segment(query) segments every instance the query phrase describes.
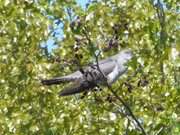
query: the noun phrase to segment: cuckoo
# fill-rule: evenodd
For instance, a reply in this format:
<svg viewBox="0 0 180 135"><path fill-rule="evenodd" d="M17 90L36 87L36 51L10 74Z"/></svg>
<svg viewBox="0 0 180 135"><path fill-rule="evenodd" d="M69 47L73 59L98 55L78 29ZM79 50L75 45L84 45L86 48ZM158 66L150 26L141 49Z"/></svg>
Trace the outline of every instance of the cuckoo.
<svg viewBox="0 0 180 135"><path fill-rule="evenodd" d="M104 78L106 78L106 83L108 83L108 85L112 85L114 82L118 80L120 76L124 74L127 70L128 69L127 64L127 62L131 59L133 55L131 50L129 49L121 50L121 51L115 55L109 57L105 59L99 60L97 66L97 63L89 65L83 68L82 71L78 70L73 73L70 74L65 76L53 78L51 79L46 79L41 81L43 85L52 85L64 83L69 82L71 82L70 86L64 88L59 94L61 96L66 96L82 92L86 92L93 89L95 87L100 85L104 85Z"/></svg>

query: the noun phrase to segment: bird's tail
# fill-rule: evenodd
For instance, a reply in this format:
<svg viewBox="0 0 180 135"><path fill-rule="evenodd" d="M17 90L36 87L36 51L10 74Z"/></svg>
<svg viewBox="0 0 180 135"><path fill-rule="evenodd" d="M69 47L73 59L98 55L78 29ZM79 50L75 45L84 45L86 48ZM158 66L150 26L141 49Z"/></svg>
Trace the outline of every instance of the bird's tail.
<svg viewBox="0 0 180 135"><path fill-rule="evenodd" d="M74 78L64 77L58 77L60 78L55 78L49 79L41 80L41 83L44 85L50 85L63 83L68 82L74 81Z"/></svg>

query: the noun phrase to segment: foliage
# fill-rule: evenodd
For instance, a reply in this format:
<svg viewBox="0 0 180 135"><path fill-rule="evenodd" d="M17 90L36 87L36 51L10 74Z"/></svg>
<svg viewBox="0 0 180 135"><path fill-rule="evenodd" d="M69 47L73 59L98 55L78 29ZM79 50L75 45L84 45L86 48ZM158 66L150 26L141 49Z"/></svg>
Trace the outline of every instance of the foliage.
<svg viewBox="0 0 180 135"><path fill-rule="evenodd" d="M41 85L40 79L48 77L64 75L78 69L77 58L82 66L94 61L94 52L98 50L102 50L102 57L108 56L114 54L123 48L131 48L135 56L129 64L129 71L116 83L112 87L117 93L126 102L149 135L165 135L169 134L176 135L180 132L180 90L179 86L180 82L179 61L179 56L173 57L174 53L179 51L178 41L179 29L177 22L178 16L177 0L164 0L164 2L146 0L142 1L138 0L108 0L94 1L84 10L71 0L51 1L13 0L15 1L4 0L0 0L0 22L1 26L0 31L0 134L16 134L20 135L27 134L63 135L110 134L128 134L137 135L142 133L134 121L127 113L123 105L114 97L108 88L103 88L103 91L97 92L92 92L81 100L81 95L72 96L63 98L58 96L58 91L64 87L63 85L47 87ZM41 44L50 37L54 38L58 46L53 52L49 53ZM58 20L63 24L63 37L60 41L53 33L58 24L53 23Z"/></svg>

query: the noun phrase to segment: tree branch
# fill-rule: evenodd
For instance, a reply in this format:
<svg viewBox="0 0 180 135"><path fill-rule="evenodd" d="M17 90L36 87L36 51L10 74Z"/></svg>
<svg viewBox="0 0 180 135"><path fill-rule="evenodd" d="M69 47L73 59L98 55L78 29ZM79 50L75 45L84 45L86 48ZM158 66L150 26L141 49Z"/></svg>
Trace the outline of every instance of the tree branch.
<svg viewBox="0 0 180 135"><path fill-rule="evenodd" d="M92 46L93 50L92 48L96 61L97 67L97 69L102 76L103 76L104 82L105 84L114 96L121 102L128 112L129 114L133 119L136 123L140 129L143 135L147 135L147 134L144 129L141 125L139 121L137 119L133 113L130 108L121 97L117 95L117 94L108 83L107 78L103 72L101 70L99 66L99 62L98 58L100 54L100 52L97 54L95 54L93 46ZM84 34L90 45L92 45L93 45L91 40L88 35L86 31L83 31ZM87 30L86 26L85 29L86 30Z"/></svg>
<svg viewBox="0 0 180 135"><path fill-rule="evenodd" d="M143 135L147 135L147 134L144 129L141 125L140 123L135 116L130 108L121 97L117 95L117 94L108 83L107 80L107 78L101 70L99 66L98 57L100 53L97 55L95 55L96 57L97 68L98 70L102 75L104 79L104 82L113 95L121 102L128 112L129 114L133 119L136 123L140 129Z"/></svg>

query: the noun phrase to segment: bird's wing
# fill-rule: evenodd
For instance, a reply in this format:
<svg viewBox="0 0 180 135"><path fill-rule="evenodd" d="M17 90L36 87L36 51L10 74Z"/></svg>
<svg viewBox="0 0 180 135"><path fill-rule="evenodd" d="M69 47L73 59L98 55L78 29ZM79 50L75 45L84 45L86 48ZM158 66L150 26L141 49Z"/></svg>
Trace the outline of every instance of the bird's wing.
<svg viewBox="0 0 180 135"><path fill-rule="evenodd" d="M98 63L101 70L105 75L109 74L113 69L114 68L116 63L115 63L114 59L108 58L106 59L100 60ZM93 64L92 64L84 68L86 72L87 71L92 71L90 70L94 71L92 70L97 69L97 63Z"/></svg>
<svg viewBox="0 0 180 135"><path fill-rule="evenodd" d="M93 64L85 68L84 69L83 79L90 82L96 82L98 84L100 82L102 82L103 77L102 73L101 73L102 71L105 76L112 72L114 68L116 63L115 64L114 60L108 60L108 61L101 63L99 63L99 67L101 71L101 72L99 70L97 66L97 64Z"/></svg>
<svg viewBox="0 0 180 135"><path fill-rule="evenodd" d="M82 78L82 73L79 71L77 71L73 73L66 76L59 77L50 79L41 80L42 84L47 85L60 84L61 83L74 81L79 79Z"/></svg>
<svg viewBox="0 0 180 135"><path fill-rule="evenodd" d="M77 71L75 72L65 76L59 77L54 78L50 79L41 80L42 84L46 85L61 84L59 83L70 82L75 81L81 79L85 78L84 77L84 75L79 71ZM100 60L99 62L99 66L102 72L106 75L113 71L114 66L115 68L115 63L113 59L107 58L109 59ZM95 71L96 75L95 77L98 79L99 79L101 74L97 70L97 65L93 64L84 68L84 72L91 72ZM93 75L93 78L90 78L90 80L96 80Z"/></svg>
<svg viewBox="0 0 180 135"><path fill-rule="evenodd" d="M77 93L83 92L90 89L94 88L99 82L101 82L102 77L103 77L101 73L98 71L97 66L98 65L92 65L87 67L83 70L85 70L85 75L87 72L87 76L84 76L83 74L83 77L74 81L74 83L60 92L60 96L64 96L71 95ZM106 75L107 75L113 71L114 71L115 65L116 64L114 60L109 59L109 60L104 61L99 63L99 66L102 72ZM75 74L74 72L73 75L71 74L68 76L74 76L79 75L79 73ZM80 75L82 76L82 74ZM93 66L95 67L92 67Z"/></svg>
<svg viewBox="0 0 180 135"><path fill-rule="evenodd" d="M66 96L78 93L84 92L89 90L90 89L94 88L96 85L96 84L88 82L89 81L84 81L80 83L79 82L75 82L71 85L61 91L60 91L59 95L62 96Z"/></svg>
<svg viewBox="0 0 180 135"><path fill-rule="evenodd" d="M113 70L113 71L108 74L107 77L108 84L110 84L110 85L116 81L125 71L126 73L127 68L128 67L126 67L122 65L122 66L117 64L116 65Z"/></svg>
<svg viewBox="0 0 180 135"><path fill-rule="evenodd" d="M128 67L127 67L126 63L132 58L132 52L127 50L128 51L123 51L120 53L116 55L111 57L113 59L117 62L114 63L116 63L114 68L112 69L114 70L107 75L108 81L108 83L111 84L115 82L120 76L126 72Z"/></svg>
<svg viewBox="0 0 180 135"><path fill-rule="evenodd" d="M106 59L104 60L99 62L99 66L101 71L106 75L107 75L113 71L116 65L116 61L113 59Z"/></svg>

